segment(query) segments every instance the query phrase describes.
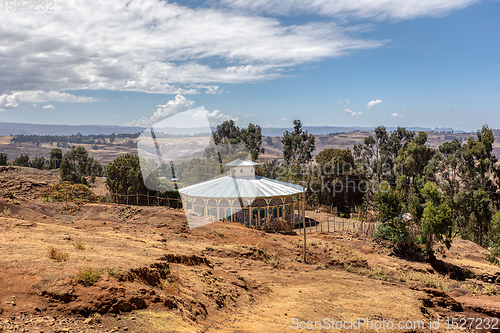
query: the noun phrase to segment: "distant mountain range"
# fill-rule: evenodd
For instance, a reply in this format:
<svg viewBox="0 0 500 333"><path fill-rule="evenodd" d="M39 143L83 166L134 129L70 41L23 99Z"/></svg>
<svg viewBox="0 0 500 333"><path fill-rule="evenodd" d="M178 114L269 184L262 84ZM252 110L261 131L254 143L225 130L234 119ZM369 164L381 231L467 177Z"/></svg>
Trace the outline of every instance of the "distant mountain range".
<svg viewBox="0 0 500 333"><path fill-rule="evenodd" d="M358 131L372 131L377 127L349 127L327 126L303 126L303 130L307 130L309 134L320 135L324 135L334 133L346 133ZM416 127L406 127L407 130L414 131L425 131L462 133L466 133L461 130L455 130L451 128L435 128L434 130L430 128ZM262 134L266 136L282 136L285 130L292 131L292 128L278 128L266 127L262 129ZM397 127L387 127L387 131L393 131L397 129Z"/></svg>
<svg viewBox="0 0 500 333"><path fill-rule="evenodd" d="M38 124L14 123L0 122L0 135L17 135L21 134L30 135L68 135L80 133L84 135L95 134L124 134L141 132L145 129L141 127L115 126L111 125L56 125Z"/></svg>
<svg viewBox="0 0 500 333"><path fill-rule="evenodd" d="M143 127L137 127L110 125L56 125L38 124L16 123L0 122L0 135L17 135L21 134L30 135L68 135L80 133L84 135L95 134L122 134L142 132L145 128ZM345 133L357 131L373 131L375 127L350 127L328 126L304 126L303 129L308 131L308 133L316 135L324 135L334 133ZM278 127L263 127L261 133L265 136L282 136L286 130L290 131L294 128ZM418 131L426 131L445 132L464 133L464 131L458 130L451 128L434 128L436 129L417 127L408 127L407 130ZM186 129L164 128L165 133L175 134L179 134L183 133L192 135L199 132L199 129ZM387 130L391 131L396 129L396 127L388 127Z"/></svg>

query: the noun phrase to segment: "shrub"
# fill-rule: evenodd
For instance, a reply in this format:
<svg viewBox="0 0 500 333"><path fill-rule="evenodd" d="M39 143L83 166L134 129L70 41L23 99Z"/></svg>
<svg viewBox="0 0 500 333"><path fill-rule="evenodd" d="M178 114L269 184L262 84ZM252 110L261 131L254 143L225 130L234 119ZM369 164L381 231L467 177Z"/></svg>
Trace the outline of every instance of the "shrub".
<svg viewBox="0 0 500 333"><path fill-rule="evenodd" d="M68 253L64 253L54 247L50 247L48 251L48 257L58 262L65 261L69 258L69 254Z"/></svg>
<svg viewBox="0 0 500 333"><path fill-rule="evenodd" d="M168 294L174 295L179 293L179 288L176 282L174 281L163 281L159 283L158 282L157 287L160 289L164 291Z"/></svg>
<svg viewBox="0 0 500 333"><path fill-rule="evenodd" d="M107 273L112 276L120 276L121 274L121 266L117 267L119 268L113 268L113 267L108 269L107 271L106 269L106 273Z"/></svg>
<svg viewBox="0 0 500 333"><path fill-rule="evenodd" d="M73 240L72 244L76 249L81 250L85 250L85 246L84 245L82 242L74 242Z"/></svg>
<svg viewBox="0 0 500 333"><path fill-rule="evenodd" d="M265 251L263 251L266 258L266 263L277 269L285 268L281 262L281 259L279 255L276 253L271 253L264 250Z"/></svg>
<svg viewBox="0 0 500 333"><path fill-rule="evenodd" d="M99 280L102 275L102 270L90 267L83 267L85 268L80 269L76 275L76 280L86 286L89 286L94 284Z"/></svg>
<svg viewBox="0 0 500 333"><path fill-rule="evenodd" d="M265 221L263 225L263 229L267 232L275 232L284 233L289 232L293 230L293 222L289 221L279 218L273 218Z"/></svg>
<svg viewBox="0 0 500 333"><path fill-rule="evenodd" d="M3 215L8 216L12 215L11 214L11 209L7 207L4 207L3 214Z"/></svg>
<svg viewBox="0 0 500 333"><path fill-rule="evenodd" d="M483 288L481 292L482 294L491 295L497 295L498 291L496 285L492 284L486 284L482 286L484 287Z"/></svg>
<svg viewBox="0 0 500 333"><path fill-rule="evenodd" d="M83 202L97 202L101 199L91 191L86 185L78 184L72 184L66 181L61 184L56 184L42 190L40 195L44 202L66 202L70 201Z"/></svg>

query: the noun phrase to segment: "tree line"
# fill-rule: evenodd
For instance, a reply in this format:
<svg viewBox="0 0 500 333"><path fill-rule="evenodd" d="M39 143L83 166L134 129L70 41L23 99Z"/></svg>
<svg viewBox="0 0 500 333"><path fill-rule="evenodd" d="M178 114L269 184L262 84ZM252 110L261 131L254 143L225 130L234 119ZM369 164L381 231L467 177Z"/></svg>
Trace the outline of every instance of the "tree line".
<svg viewBox="0 0 500 333"><path fill-rule="evenodd" d="M20 156L15 158L11 164L15 166L28 167L40 169L60 169L60 174L61 182L67 181L73 184L81 184L88 185L89 181L93 183L96 178L103 175L103 168L101 164L89 155L85 148L81 146L74 146L63 155L61 149L57 148L53 148L48 159L42 156L31 159L28 154L21 153ZM4 153L0 153L0 165L8 165L8 156Z"/></svg>
<svg viewBox="0 0 500 333"><path fill-rule="evenodd" d="M302 129L301 120L295 120L293 130L284 132L281 140L283 148L283 163L276 160L262 164L256 168L256 175L300 184L305 179L307 206L312 207L337 207L339 211L347 213L358 211L375 213L381 223L376 232L378 237L391 241L397 251L404 253L412 250L421 244L431 256L435 251L434 244L439 244L438 250L449 248L453 238L458 237L471 240L492 251L491 261L495 261L500 252L500 170L493 152L494 135L492 130L486 125L465 141L455 139L435 148L429 147L426 132L413 132L400 127L390 133L381 125L361 143L350 149L327 148L313 155L315 148L315 137ZM226 121L217 127L213 134L215 145L230 147L225 156L227 160L242 154L241 147L246 147L245 152L255 161L263 152L261 126L251 124L246 128L240 128L232 121ZM138 155L128 154L117 158L105 168L106 184L111 193L124 194L145 194L151 192L144 184ZM61 180L79 182L102 169L90 159L82 147L73 147L61 160ZM178 166L179 173L186 175L186 184L202 181L195 176L206 172L223 174L223 164L227 162L211 146L204 154L212 159L195 159ZM176 191L165 191L164 196L178 198L180 194ZM158 174L153 174L157 182L171 182ZM21 155L18 163L25 163L26 157ZM52 157L52 152L48 163L61 157ZM0 164L4 158L0 153ZM411 230L418 230L417 235Z"/></svg>
<svg viewBox="0 0 500 333"><path fill-rule="evenodd" d="M128 138L135 139L139 137L140 133L122 134L94 134L84 135L80 133L69 135L23 135L25 134L16 135L11 138L11 142L18 143L26 143L26 142L38 144L45 143L56 143L60 145L79 144L105 144L108 142L113 143L115 139L120 138Z"/></svg>

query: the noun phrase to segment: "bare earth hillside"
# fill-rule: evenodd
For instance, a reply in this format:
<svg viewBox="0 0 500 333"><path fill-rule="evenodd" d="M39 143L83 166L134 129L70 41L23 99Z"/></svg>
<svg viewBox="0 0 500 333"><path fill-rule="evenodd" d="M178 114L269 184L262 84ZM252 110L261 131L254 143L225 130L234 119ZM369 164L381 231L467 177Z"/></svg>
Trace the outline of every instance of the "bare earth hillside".
<svg viewBox="0 0 500 333"><path fill-rule="evenodd" d="M39 189L57 181L57 175L47 171L37 171L30 175L26 168L6 168L1 169L0 228L0 331L15 332L295 332L299 322L331 320L344 322L361 318L374 322L410 323L423 322L426 326L416 330L406 328L400 331L431 331L427 325L440 319L440 331L458 331L446 326L446 319L474 318L478 320L500 318L500 296L496 295L500 282L500 270L483 259L485 250L468 241L455 240L452 249L433 266L418 258L402 258L392 255L387 244L352 232L310 233L307 239L307 262L303 262L303 235L270 234L231 223L214 223L201 228L189 230L183 211L166 209L162 207L142 207L108 204L45 203L36 195ZM342 331L317 327L309 331ZM15 179L22 185L16 188ZM359 331L384 331L373 329Z"/></svg>

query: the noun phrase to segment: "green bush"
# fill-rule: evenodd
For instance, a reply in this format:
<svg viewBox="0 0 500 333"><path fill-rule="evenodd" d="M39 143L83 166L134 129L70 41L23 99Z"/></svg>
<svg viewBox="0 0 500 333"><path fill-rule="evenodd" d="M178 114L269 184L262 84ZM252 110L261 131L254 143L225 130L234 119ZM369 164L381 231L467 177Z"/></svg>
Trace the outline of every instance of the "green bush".
<svg viewBox="0 0 500 333"><path fill-rule="evenodd" d="M76 275L75 279L86 286L89 286L94 284L101 278L102 274L102 270L90 267L85 267L81 269L80 269Z"/></svg>

